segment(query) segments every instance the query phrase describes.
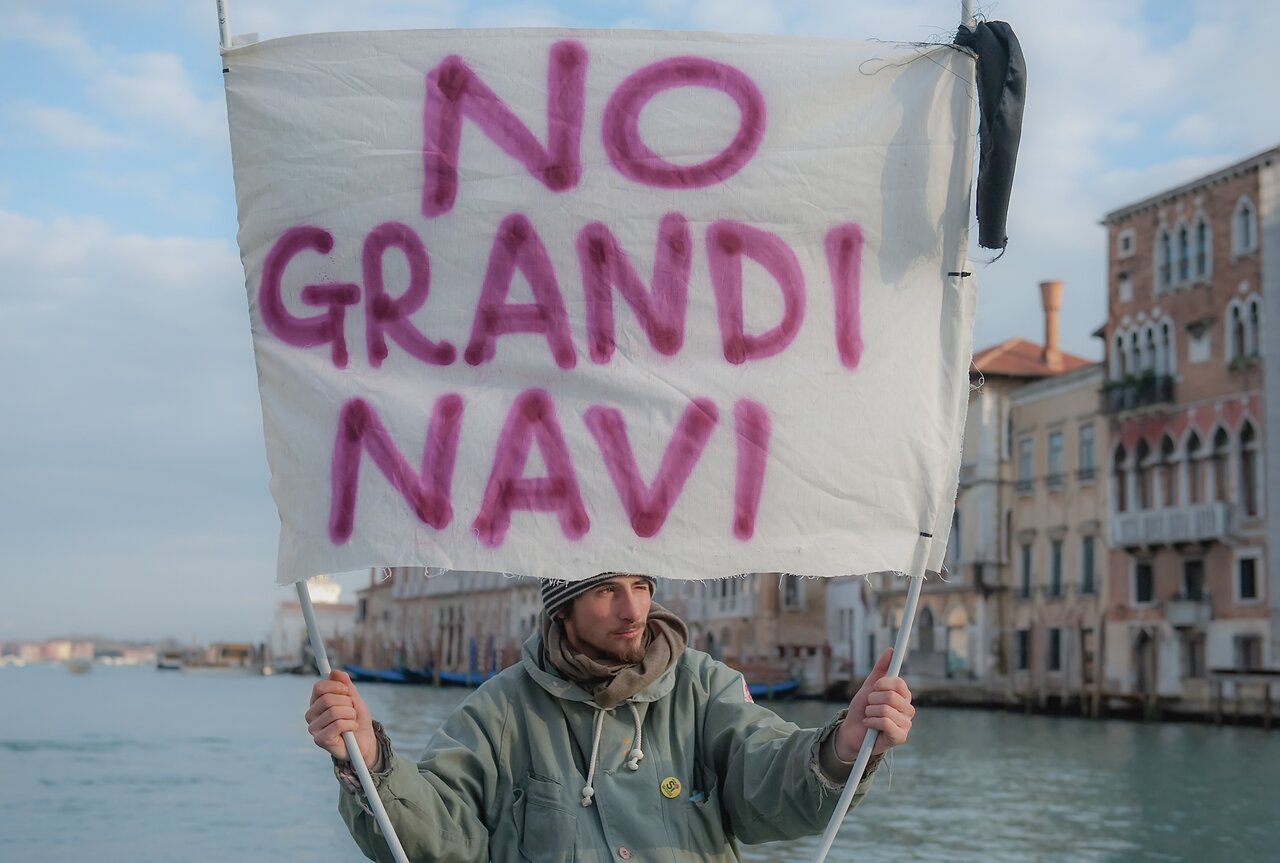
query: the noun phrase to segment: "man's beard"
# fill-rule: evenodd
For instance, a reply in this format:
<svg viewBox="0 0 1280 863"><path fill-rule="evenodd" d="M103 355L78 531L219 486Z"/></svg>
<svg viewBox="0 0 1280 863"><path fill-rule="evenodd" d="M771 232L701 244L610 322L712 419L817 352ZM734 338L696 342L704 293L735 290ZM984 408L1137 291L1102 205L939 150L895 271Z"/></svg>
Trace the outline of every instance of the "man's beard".
<svg viewBox="0 0 1280 863"><path fill-rule="evenodd" d="M645 658L647 651L647 640L643 635L635 643L626 645L613 654L619 663L630 665L639 664Z"/></svg>

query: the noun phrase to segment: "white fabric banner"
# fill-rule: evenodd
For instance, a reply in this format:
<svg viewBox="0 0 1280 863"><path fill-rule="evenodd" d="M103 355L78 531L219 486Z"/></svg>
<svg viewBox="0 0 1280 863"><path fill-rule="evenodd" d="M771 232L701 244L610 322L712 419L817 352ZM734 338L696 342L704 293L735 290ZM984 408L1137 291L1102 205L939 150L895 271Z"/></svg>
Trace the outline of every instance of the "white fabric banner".
<svg viewBox="0 0 1280 863"><path fill-rule="evenodd" d="M954 504L967 395L975 288L965 269L972 159L973 59L955 48L682 33L488 30L326 34L283 39L232 49L224 60L240 230L273 491L282 520L279 581L388 564L573 578L610 570L699 579L761 570L830 576L941 565Z"/></svg>

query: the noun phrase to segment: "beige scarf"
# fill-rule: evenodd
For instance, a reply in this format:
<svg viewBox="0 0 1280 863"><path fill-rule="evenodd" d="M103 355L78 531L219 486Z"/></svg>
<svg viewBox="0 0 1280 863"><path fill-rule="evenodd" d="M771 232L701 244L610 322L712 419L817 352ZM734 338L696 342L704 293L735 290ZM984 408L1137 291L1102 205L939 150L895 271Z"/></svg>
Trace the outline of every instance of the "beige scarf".
<svg viewBox="0 0 1280 863"><path fill-rule="evenodd" d="M609 664L591 658L571 648L561 620L549 618L544 612L541 621L541 633L546 660L563 678L579 685L592 694L596 704L605 709L611 709L646 688L672 665L685 649L688 634L686 625L675 615L655 603L650 607L646 628L646 654L638 664Z"/></svg>

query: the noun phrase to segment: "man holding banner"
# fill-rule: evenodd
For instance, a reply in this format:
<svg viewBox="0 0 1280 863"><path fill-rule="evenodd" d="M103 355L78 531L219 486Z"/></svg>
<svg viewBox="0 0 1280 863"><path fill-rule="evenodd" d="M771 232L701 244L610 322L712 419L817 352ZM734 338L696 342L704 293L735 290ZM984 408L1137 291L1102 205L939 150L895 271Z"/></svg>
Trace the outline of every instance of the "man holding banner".
<svg viewBox="0 0 1280 863"><path fill-rule="evenodd" d="M647 576L605 573L575 582L542 580L542 628L525 643L522 661L481 686L436 733L418 765L392 752L390 741L343 672L316 683L306 718L314 742L333 756L342 787L339 808L360 849L373 860L392 860L350 765L341 734L352 731L409 859L439 861L606 860L661 853L674 860L737 860L737 844L789 839L822 831L868 729L878 729L873 761L853 799L864 797L882 753L906 741L915 712L904 680L886 676L891 650L884 653L850 704L823 729L801 729L752 702L741 674L686 645L685 623L652 600L655 581Z"/></svg>
<svg viewBox="0 0 1280 863"><path fill-rule="evenodd" d="M976 292L967 264L975 87L974 52L964 48L708 34L493 30L319 34L223 50L240 232L273 492L281 517L278 581L389 564L558 578L564 573L606 573L577 582L547 581L545 625L527 642L522 662L477 691L439 733L419 767L395 756L345 676L318 683L307 718L316 741L340 759L339 733L351 729L412 855L422 859L629 859L637 850L735 860L736 845L820 831L860 741L878 753L905 740L914 708L884 655L849 710L823 729L799 730L749 702L741 676L686 646L684 624L650 602L651 580L623 572L701 579L760 570L830 577L890 571L912 576L902 630L907 633L924 574L942 569L958 483ZM348 785L341 807L365 853L389 859L364 797Z"/></svg>

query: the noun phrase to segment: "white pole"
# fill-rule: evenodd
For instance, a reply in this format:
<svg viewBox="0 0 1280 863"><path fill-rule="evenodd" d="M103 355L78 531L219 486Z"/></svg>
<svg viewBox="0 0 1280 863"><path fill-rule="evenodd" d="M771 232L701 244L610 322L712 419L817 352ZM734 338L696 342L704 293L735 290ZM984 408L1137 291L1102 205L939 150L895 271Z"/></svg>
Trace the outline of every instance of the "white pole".
<svg viewBox="0 0 1280 863"><path fill-rule="evenodd" d="M397 863L409 863L408 859L376 789L353 732L344 732L342 736L350 759L360 781L361 787ZM328 678L331 671L323 639L316 622L314 611L306 581L297 581L296 586L316 664L322 678Z"/></svg>
<svg viewBox="0 0 1280 863"><path fill-rule="evenodd" d="M226 0L216 0L217 11L219 23L220 43L221 50L225 51L230 49L231 45L230 27Z"/></svg>
<svg viewBox="0 0 1280 863"><path fill-rule="evenodd" d="M900 627L895 641L894 650L887 676L898 676L907 651L924 577L927 557L933 539L922 534L922 541L917 547L916 558L913 562L906 602ZM816 851L811 859L811 863L823 863L832 845L844 818L851 804L856 789L864 774L878 735L878 729L869 729L864 739L848 780ZM973 0L961 0L961 26L973 28Z"/></svg>
<svg viewBox="0 0 1280 863"><path fill-rule="evenodd" d="M863 777L879 733L878 729L869 729L865 736L853 767L818 847L811 859L811 863L823 863L834 841L840 827L851 805L854 794ZM906 654L924 576L922 567L919 574L912 572L904 611L887 676L898 676Z"/></svg>

